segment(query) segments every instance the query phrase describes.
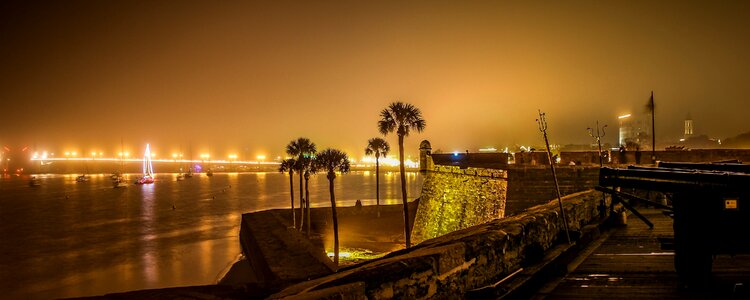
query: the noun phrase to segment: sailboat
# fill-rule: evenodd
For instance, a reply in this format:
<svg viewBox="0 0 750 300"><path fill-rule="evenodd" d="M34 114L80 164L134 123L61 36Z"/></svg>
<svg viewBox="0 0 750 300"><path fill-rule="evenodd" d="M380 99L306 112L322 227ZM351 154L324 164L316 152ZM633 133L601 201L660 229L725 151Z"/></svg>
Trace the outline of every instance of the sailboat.
<svg viewBox="0 0 750 300"><path fill-rule="evenodd" d="M209 177L213 176L213 172L211 167L210 158L210 146L209 148L208 165L207 171L206 172L206 176L210 176Z"/></svg>
<svg viewBox="0 0 750 300"><path fill-rule="evenodd" d="M38 179L36 175L32 175L29 181L29 186L34 187L39 186L41 185L41 181Z"/></svg>
<svg viewBox="0 0 750 300"><path fill-rule="evenodd" d="M113 188L117 188L126 187L128 186L128 184L124 179L122 176L124 167L124 162L123 158L124 154L123 150L123 143L121 139L120 161L120 168L116 173L111 176L113 183Z"/></svg>
<svg viewBox="0 0 750 300"><path fill-rule="evenodd" d="M186 178L192 178L193 176L193 167L192 162L193 164L192 151L192 147L190 144L189 149L190 155L189 153L190 158L188 162L188 165L187 172L183 174L183 177Z"/></svg>
<svg viewBox="0 0 750 300"><path fill-rule="evenodd" d="M155 180L153 176L154 173L151 159L150 146L151 145L147 144L146 149L144 156L143 163L143 176L136 180L134 184L152 184Z"/></svg>
<svg viewBox="0 0 750 300"><path fill-rule="evenodd" d="M185 173L184 172L184 164L185 160L183 159L182 150L180 146L180 152L179 156L180 160L179 169L179 173L176 177L176 181L182 181L187 177ZM192 173L190 176L192 177Z"/></svg>
<svg viewBox="0 0 750 300"><path fill-rule="evenodd" d="M76 182L87 182L89 181L89 177L87 176L88 172L87 164L86 163L84 159L85 173L82 175L80 175L76 177Z"/></svg>

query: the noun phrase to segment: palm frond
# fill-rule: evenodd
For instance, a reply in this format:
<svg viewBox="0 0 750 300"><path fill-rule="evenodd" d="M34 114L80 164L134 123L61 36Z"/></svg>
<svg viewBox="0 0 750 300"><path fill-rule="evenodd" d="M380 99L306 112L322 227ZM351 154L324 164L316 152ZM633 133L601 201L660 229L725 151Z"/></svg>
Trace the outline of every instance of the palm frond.
<svg viewBox="0 0 750 300"><path fill-rule="evenodd" d="M389 144L383 138L375 137L377 138L372 138L368 140L368 145L365 149L365 155L373 155L377 158L386 156L390 150Z"/></svg>

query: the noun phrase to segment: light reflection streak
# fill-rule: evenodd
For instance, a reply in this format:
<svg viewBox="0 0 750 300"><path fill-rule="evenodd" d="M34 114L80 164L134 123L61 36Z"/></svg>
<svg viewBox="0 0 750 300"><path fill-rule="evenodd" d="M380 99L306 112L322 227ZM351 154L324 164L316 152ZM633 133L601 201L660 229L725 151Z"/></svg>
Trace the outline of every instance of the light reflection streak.
<svg viewBox="0 0 750 300"><path fill-rule="evenodd" d="M220 164L224 163L229 164L229 163L236 164L277 165L281 164L279 162L269 161L257 161L227 160L199 160L181 159L177 160L173 159L163 159L152 159L152 162L189 163L213 163ZM143 162L143 158L108 158L76 157L63 157L51 158L31 158L32 161L44 161L42 162L51 161L109 161L118 162L122 161L127 162Z"/></svg>

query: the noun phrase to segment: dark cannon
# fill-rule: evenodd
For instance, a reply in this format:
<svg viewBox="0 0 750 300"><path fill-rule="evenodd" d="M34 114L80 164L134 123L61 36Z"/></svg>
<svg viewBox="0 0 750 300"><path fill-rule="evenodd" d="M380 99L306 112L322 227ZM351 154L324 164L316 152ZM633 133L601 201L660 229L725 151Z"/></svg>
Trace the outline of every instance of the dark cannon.
<svg viewBox="0 0 750 300"><path fill-rule="evenodd" d="M613 201L621 203L651 227L651 223L638 213L625 199L640 201L669 210L673 218L675 262L675 268L681 278L688 283L706 279L711 273L713 255L726 254L750 253L750 183L750 170L747 165L733 163L723 164L714 164L668 163L657 167L601 168L598 190L613 194ZM668 206L641 198L631 194L620 192L621 187L662 192L670 198L672 206Z"/></svg>

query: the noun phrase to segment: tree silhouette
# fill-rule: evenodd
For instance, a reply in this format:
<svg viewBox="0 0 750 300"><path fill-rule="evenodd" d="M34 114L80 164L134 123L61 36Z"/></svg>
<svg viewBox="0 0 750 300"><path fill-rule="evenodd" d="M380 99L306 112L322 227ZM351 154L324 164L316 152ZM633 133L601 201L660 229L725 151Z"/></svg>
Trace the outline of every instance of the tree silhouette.
<svg viewBox="0 0 750 300"><path fill-rule="evenodd" d="M301 164L304 171L304 182L305 196L305 210L304 217L306 217L305 223L306 227L306 233L308 237L310 236L311 226L310 202L309 191L309 181L310 175L317 173L318 167L314 162L316 156L304 157Z"/></svg>
<svg viewBox="0 0 750 300"><path fill-rule="evenodd" d="M287 154L296 158L297 163L295 170L299 175L300 209L300 218L299 229L301 232L304 221L304 210L305 200L303 194L303 175L306 167L303 162L303 158L312 156L316 151L316 145L307 138L301 137L292 141L287 145L286 150Z"/></svg>
<svg viewBox="0 0 750 300"><path fill-rule="evenodd" d="M379 159L381 156L384 157L388 154L390 150L390 146L384 139L376 137L368 140L368 144L365 150L365 155L374 155L376 159L376 198L377 216L380 217L379 200Z"/></svg>
<svg viewBox="0 0 750 300"><path fill-rule="evenodd" d="M411 237L409 221L408 203L406 189L404 158L404 139L413 129L420 133L424 130L426 123L422 117L421 112L418 108L408 103L394 102L380 112L381 120L378 121L378 129L381 134L385 135L395 132L398 137L401 187L403 207L406 248L410 248L411 244Z"/></svg>
<svg viewBox="0 0 750 300"><path fill-rule="evenodd" d="M286 159L282 161L279 167L279 172L283 173L288 172L289 176L290 191L291 205L291 212L292 224L296 229L296 218L294 208L294 202L293 179L293 174L295 169L295 165L297 164L296 160L292 158Z"/></svg>
<svg viewBox="0 0 750 300"><path fill-rule="evenodd" d="M329 189L331 204L333 225L334 237L334 262L337 266L339 262L339 246L338 223L336 209L336 205L334 189L334 180L336 177L336 171L343 173L347 173L350 168L348 157L344 152L336 149L325 149L316 156L315 161L318 169L323 170L327 172L327 178L329 182Z"/></svg>

